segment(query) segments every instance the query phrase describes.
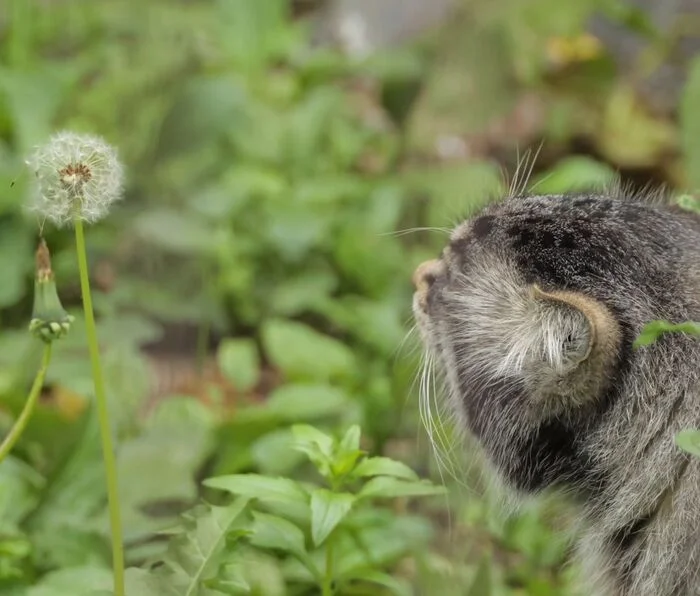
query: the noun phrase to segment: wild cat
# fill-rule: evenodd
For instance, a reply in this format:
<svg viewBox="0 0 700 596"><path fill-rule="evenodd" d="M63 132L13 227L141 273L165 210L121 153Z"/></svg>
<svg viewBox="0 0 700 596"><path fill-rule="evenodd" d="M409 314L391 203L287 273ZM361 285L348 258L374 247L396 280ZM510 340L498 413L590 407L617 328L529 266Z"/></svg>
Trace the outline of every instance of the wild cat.
<svg viewBox="0 0 700 596"><path fill-rule="evenodd" d="M546 196L514 195L492 205L455 228L440 258L421 264L414 274L414 314L426 349L443 376L450 404L463 428L477 440L495 474L519 496L560 488L573 497L585 522L577 553L583 565L582 593L611 596L661 596L700 595L700 463L677 448L673 435L686 428L700 428L700 341L684 334L667 334L650 346L633 350L633 342L646 323L657 318L677 322L700 319L700 218L658 199L622 189L609 192Z"/></svg>

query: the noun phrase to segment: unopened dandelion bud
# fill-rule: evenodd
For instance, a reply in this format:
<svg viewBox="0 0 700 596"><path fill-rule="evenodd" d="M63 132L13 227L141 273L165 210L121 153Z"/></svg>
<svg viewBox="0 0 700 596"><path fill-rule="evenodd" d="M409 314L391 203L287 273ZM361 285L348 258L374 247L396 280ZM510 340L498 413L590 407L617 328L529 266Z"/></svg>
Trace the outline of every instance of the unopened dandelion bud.
<svg viewBox="0 0 700 596"><path fill-rule="evenodd" d="M47 219L60 227L69 223L77 218L88 223L98 221L107 215L112 204L121 198L123 187L123 169L114 149L99 137L64 131L56 134L44 145L38 146L26 162L35 177L32 200L28 208L43 219Z"/></svg>
<svg viewBox="0 0 700 596"><path fill-rule="evenodd" d="M33 311L29 329L35 336L46 342L50 342L60 338L67 334L74 317L65 311L60 301L56 288L54 275L51 266L49 250L44 240L42 239L36 252L36 269Z"/></svg>

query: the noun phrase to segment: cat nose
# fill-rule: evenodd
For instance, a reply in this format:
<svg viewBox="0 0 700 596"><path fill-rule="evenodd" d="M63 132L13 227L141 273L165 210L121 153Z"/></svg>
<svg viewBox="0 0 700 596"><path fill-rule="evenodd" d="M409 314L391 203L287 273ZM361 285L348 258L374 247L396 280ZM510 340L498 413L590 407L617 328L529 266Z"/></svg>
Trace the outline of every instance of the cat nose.
<svg viewBox="0 0 700 596"><path fill-rule="evenodd" d="M416 268L412 277L412 281L414 286L419 293L423 293L427 291L442 271L443 267L443 263L437 259L433 259L422 263Z"/></svg>

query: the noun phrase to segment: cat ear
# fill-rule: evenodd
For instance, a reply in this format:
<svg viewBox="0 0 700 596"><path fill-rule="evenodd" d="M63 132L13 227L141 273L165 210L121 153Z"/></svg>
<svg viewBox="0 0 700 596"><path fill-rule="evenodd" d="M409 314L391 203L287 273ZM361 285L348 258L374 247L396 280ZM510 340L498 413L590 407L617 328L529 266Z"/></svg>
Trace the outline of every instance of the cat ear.
<svg viewBox="0 0 700 596"><path fill-rule="evenodd" d="M535 284L532 288L532 293L537 305L537 326L540 345L536 349L544 361L559 375L566 375L590 358L601 332L601 325L608 323L609 315L606 308L595 301L581 294L565 291L545 292Z"/></svg>

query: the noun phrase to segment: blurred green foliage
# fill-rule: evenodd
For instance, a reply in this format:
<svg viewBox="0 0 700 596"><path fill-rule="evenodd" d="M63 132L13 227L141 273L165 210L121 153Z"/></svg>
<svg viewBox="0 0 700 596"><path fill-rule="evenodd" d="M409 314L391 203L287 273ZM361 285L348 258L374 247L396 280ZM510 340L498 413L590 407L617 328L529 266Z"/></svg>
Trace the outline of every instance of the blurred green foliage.
<svg viewBox="0 0 700 596"><path fill-rule="evenodd" d="M316 594L300 544L321 548L330 526L267 516L251 502L225 501L202 486L203 477L268 479L244 496L264 503L276 483L317 482L306 456L323 471L323 459L295 449L294 425L309 423L331 437L360 424L365 445L376 465L440 476L443 471L423 444L412 386L418 363L410 331L410 274L417 263L440 250L450 226L509 187L501 171L513 173L518 152L544 144L530 180L515 175L513 184L553 193L609 184L621 172L680 187L696 186L700 161L699 60L693 61L676 119L652 113L635 92L634 77L620 77L606 51L583 34L589 16L598 9L654 39L652 24L617 0L471 0L451 22L415 41L357 60L332 47L312 45L309 22L292 18L285 0L101 0L6 0L0 15L0 361L0 425L4 431L19 410L39 353L25 328L31 311L32 249L40 223L24 215L21 206L29 189L22 161L31 147L61 127L99 134L118 147L128 173L127 198L89 236L90 260L99 291L96 299L115 423L127 552L134 595L165 594L157 562L173 575L171 594L263 594ZM72 333L56 351L48 395L14 455L0 466L0 593L10 596L79 596L106 593L110 580L105 491L82 322L78 316ZM448 481L452 497L406 503L400 490L391 505L374 503L354 514L342 547L367 581L356 594L557 595L569 593L567 509L559 500L546 501L506 519L472 472ZM146 351L177 351L169 331L193 326L198 332L181 347L191 359L212 356L225 381L237 390L234 404L212 389L202 401L180 394L152 403L153 372ZM78 315L77 268L65 233L45 227L63 302ZM331 518L347 508L320 491L315 502ZM258 549L246 521L258 510ZM355 546L349 529L356 530L372 548ZM208 584L188 581L197 564ZM243 494L233 479L224 489Z"/></svg>

